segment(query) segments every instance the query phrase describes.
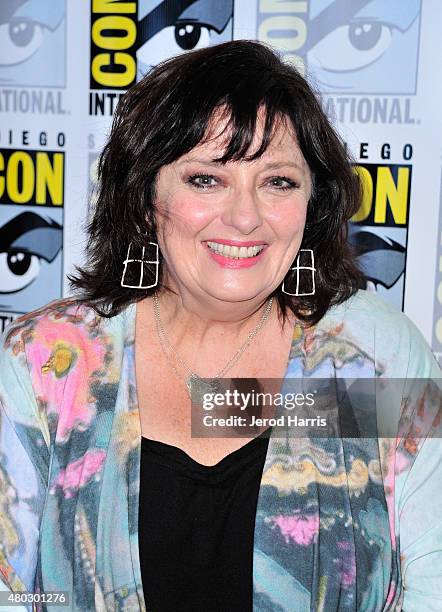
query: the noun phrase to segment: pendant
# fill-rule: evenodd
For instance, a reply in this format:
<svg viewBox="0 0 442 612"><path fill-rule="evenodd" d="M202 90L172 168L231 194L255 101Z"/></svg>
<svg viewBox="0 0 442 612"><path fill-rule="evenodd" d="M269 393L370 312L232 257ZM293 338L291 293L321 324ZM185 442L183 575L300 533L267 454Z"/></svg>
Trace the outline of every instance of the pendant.
<svg viewBox="0 0 442 612"><path fill-rule="evenodd" d="M186 379L186 384L192 403L195 404L202 405L205 395L208 394L212 395L223 391L222 387L218 379L211 379L205 380L194 374Z"/></svg>

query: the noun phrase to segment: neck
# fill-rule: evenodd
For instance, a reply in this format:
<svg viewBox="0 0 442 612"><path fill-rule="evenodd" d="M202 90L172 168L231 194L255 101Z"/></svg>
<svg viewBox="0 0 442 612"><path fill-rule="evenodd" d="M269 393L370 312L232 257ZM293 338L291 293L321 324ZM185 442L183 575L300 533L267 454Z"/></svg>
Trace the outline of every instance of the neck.
<svg viewBox="0 0 442 612"><path fill-rule="evenodd" d="M194 342L209 337L221 336L225 339L230 338L239 338L253 329L260 321L268 305L269 297L259 297L255 299L238 302L222 302L209 296L203 301L198 297L188 293L163 291L158 295L158 299L162 322L165 328L182 338L187 332ZM276 305L274 302L267 317L273 317L276 312Z"/></svg>
<svg viewBox="0 0 442 612"><path fill-rule="evenodd" d="M276 299L272 301L271 308L267 311L268 297L247 301L222 303L210 308L206 305L212 300L202 301L200 297L181 292L173 293L164 289L158 296L158 312L160 320L156 320L154 300L149 300L154 334L164 338L164 333L168 343L187 365L189 369L204 377L212 377L236 355L252 332L253 336L241 359L240 371L248 367L256 370L260 362L256 357L256 353L283 342L286 335L292 332L281 326L278 316ZM287 318L291 329L294 322L291 312ZM268 312L263 323L263 315Z"/></svg>

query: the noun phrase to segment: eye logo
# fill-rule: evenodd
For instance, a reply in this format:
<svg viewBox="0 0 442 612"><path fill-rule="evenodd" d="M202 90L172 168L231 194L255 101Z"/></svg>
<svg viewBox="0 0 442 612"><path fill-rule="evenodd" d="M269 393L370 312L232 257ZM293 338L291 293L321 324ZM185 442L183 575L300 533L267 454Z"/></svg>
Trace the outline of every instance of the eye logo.
<svg viewBox="0 0 442 612"><path fill-rule="evenodd" d="M1 0L0 5L0 85L7 86L65 87L65 0Z"/></svg>
<svg viewBox="0 0 442 612"><path fill-rule="evenodd" d="M233 0L169 0L156 1L150 0L127 1L123 0L91 0L91 51L90 84L91 90L109 89L126 89L138 80L159 62L173 55L226 41L232 39Z"/></svg>
<svg viewBox="0 0 442 612"><path fill-rule="evenodd" d="M64 186L64 151L41 151L2 149L0 153L0 309L2 313L13 313L30 311L53 299L62 297L62 262Z"/></svg>
<svg viewBox="0 0 442 612"><path fill-rule="evenodd" d="M36 207L30 207L24 212L19 212L15 206L0 206L0 308L3 314L32 311L46 302L61 297L62 291L62 245L63 239L62 210L40 210Z"/></svg>
<svg viewBox="0 0 442 612"><path fill-rule="evenodd" d="M352 217L349 229L349 241L355 251L358 263L366 278L366 288L374 291L399 308L403 309L407 245L412 166L391 164L380 165L367 163L356 166L355 171L360 178L363 194L362 204L358 212Z"/></svg>
<svg viewBox="0 0 442 612"><path fill-rule="evenodd" d="M176 0L172 3L167 0L156 2L149 0L138 0L139 30L137 48L137 60L138 64L137 79L139 79L154 66L164 59L184 52L209 46L232 40L233 36L232 26L233 22L233 0Z"/></svg>
<svg viewBox="0 0 442 612"><path fill-rule="evenodd" d="M62 246L62 226L53 219L31 212L25 212L19 214L11 219L0 228L0 275L1 279L0 288L0 294L14 294L27 288L37 279L41 271L42 261L49 263L54 261Z"/></svg>
<svg viewBox="0 0 442 612"><path fill-rule="evenodd" d="M349 2L338 0L311 0L309 34L307 41L305 51L308 66L314 75L321 90L327 93L394 94L414 94L416 90L416 78L418 59L421 0L388 0L353 0ZM407 70L397 70L400 65L407 66Z"/></svg>

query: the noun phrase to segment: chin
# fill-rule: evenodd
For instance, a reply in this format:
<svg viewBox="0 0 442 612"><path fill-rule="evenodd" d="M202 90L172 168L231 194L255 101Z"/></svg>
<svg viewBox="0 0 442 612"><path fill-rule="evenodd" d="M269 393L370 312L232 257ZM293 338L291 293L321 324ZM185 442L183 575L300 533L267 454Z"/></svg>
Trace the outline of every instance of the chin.
<svg viewBox="0 0 442 612"><path fill-rule="evenodd" d="M211 298L230 303L235 302L242 302L255 299L259 296L263 296L266 295L263 288L256 288L254 289L250 287L247 288L243 287L226 287L222 288L218 287L208 288L207 287L206 292Z"/></svg>

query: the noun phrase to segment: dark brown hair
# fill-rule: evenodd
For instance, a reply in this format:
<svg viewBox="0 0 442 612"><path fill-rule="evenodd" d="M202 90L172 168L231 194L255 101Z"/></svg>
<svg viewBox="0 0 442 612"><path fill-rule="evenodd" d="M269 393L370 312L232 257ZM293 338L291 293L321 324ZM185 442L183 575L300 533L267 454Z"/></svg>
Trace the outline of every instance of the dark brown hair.
<svg viewBox="0 0 442 612"><path fill-rule="evenodd" d="M293 297L282 292L280 285L274 292L283 321L288 308L307 326L318 322L332 305L343 302L363 286L363 275L357 267L347 239L347 222L359 209L361 197L360 184L344 146L327 119L311 87L293 66L283 62L272 49L255 41L237 40L172 57L158 65L122 97L116 110L110 136L99 158L98 171L98 197L92 218L87 227L88 239L86 265L69 278L72 287L103 316L112 317L129 304L153 294L155 288L140 290L120 287L120 282L129 242L138 250L149 241L157 242L154 210L156 177L162 166L173 162L204 141L215 109L227 108L232 132L220 161L257 159L267 149L278 121L282 118L289 121L295 130L299 145L312 174L313 186L301 248L313 249L316 269L316 290L313 296ZM246 156L254 136L258 111L262 106L265 110L265 123L261 145L253 155ZM162 261L160 262L158 288L162 288ZM293 286L290 271L286 277L287 286Z"/></svg>

